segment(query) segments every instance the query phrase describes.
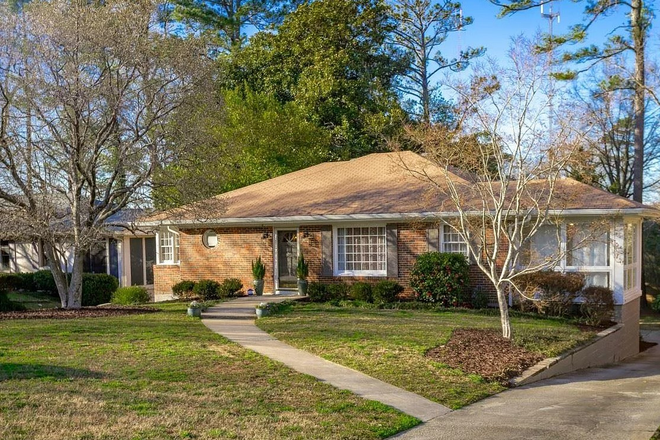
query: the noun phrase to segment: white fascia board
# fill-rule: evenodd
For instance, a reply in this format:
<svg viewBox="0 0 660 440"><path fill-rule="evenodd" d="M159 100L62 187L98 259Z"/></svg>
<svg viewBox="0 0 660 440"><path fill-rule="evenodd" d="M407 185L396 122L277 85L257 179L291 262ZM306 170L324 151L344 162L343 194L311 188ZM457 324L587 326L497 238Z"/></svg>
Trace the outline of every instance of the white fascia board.
<svg viewBox="0 0 660 440"><path fill-rule="evenodd" d="M394 221L427 220L432 221L444 218L454 218L460 215L455 212L422 212L419 213L358 214L340 215L322 215L300 216L233 218L201 220L168 220L145 222L137 222L138 227L158 227L162 226L201 227L244 226L294 224L299 225L325 223L334 223L368 221ZM556 210L550 211L548 215L565 216L620 216L624 215L639 216L657 215L658 213L655 209L647 208L633 208L631 209L582 209ZM465 215L482 215L480 211L464 212Z"/></svg>
<svg viewBox="0 0 660 440"><path fill-rule="evenodd" d="M460 215L454 212L423 212L421 213L365 214L296 216L272 217L235 218L200 220L167 220L147 222L139 222L137 226L146 227L175 226L208 227L234 225L240 225L250 226L267 224L271 225L292 224L316 224L324 222L333 222L380 221L403 221L419 219L432 221L444 218L454 218ZM657 215L657 210L646 208L633 208L624 210L616 209L582 209L556 210L550 211L548 215L569 216L600 216L605 215L614 216L629 215L636 216ZM464 212L467 215L482 215L481 211Z"/></svg>

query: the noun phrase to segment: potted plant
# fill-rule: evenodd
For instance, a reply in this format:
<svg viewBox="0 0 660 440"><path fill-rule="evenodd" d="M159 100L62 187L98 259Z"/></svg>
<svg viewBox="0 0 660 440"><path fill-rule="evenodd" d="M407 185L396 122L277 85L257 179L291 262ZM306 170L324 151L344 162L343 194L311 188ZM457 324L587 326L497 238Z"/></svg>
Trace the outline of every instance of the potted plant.
<svg viewBox="0 0 660 440"><path fill-rule="evenodd" d="M187 310L187 314L188 316L197 317L201 317L202 306L203 305L196 301L192 301L189 305Z"/></svg>
<svg viewBox="0 0 660 440"><path fill-rule="evenodd" d="M262 302L255 306L255 311L258 319L264 316L267 316L269 313L270 304L265 302Z"/></svg>
<svg viewBox="0 0 660 440"><path fill-rule="evenodd" d="M298 258L297 266L296 270L298 281L297 280L298 290L298 294L302 296L307 294L308 285L307 278L309 271L308 265L304 258L304 256L301 252Z"/></svg>
<svg viewBox="0 0 660 440"><path fill-rule="evenodd" d="M252 266L253 282L255 293L258 297L259 296L263 295L264 283L264 279L266 268L262 261L260 256L255 260L257 261L252 261Z"/></svg>

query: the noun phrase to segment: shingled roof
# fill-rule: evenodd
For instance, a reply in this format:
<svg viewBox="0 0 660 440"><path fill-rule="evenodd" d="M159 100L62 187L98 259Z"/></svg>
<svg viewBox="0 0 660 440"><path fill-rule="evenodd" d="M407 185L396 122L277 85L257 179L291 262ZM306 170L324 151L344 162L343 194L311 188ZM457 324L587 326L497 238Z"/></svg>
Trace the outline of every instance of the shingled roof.
<svg viewBox="0 0 660 440"><path fill-rule="evenodd" d="M196 221L194 206L214 206L214 212L203 217L217 222L275 218L318 218L371 215L393 216L400 215L430 215L447 211L442 206L449 206L429 180L418 175L425 174L441 185L445 178L444 170L425 158L412 152L376 153L348 161L324 163L222 194L191 206L160 212L143 219L143 223L188 223ZM571 179L561 179L556 188L564 202L562 209L630 210L646 207L641 204L606 192ZM469 185L469 181L450 172L448 177L461 184Z"/></svg>

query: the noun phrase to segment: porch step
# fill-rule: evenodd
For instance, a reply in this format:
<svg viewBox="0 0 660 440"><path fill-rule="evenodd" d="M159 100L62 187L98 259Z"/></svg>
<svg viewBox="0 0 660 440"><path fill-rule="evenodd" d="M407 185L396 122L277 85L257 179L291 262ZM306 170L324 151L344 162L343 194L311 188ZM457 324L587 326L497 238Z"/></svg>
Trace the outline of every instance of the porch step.
<svg viewBox="0 0 660 440"><path fill-rule="evenodd" d="M225 319L248 320L252 320L256 319L256 315L254 307L243 309L234 309L217 311L209 312L202 312L202 319Z"/></svg>

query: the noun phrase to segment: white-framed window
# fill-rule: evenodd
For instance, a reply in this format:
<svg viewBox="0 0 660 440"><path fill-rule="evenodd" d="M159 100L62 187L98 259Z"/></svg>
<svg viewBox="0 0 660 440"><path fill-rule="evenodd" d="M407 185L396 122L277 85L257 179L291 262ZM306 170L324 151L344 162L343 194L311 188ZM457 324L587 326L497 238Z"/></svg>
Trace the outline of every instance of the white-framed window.
<svg viewBox="0 0 660 440"><path fill-rule="evenodd" d="M623 257L624 263L624 290L631 290L639 287L638 282L638 260L637 256L638 250L638 224L629 223L625 224L624 239L624 253Z"/></svg>
<svg viewBox="0 0 660 440"><path fill-rule="evenodd" d="M347 276L385 276L387 272L387 256L386 227L382 226L354 227L335 227L335 274Z"/></svg>
<svg viewBox="0 0 660 440"><path fill-rule="evenodd" d="M0 243L0 272L7 272L11 271L12 256L11 245L11 241L2 240Z"/></svg>
<svg viewBox="0 0 660 440"><path fill-rule="evenodd" d="M561 228L553 224L547 224L539 227L533 236L532 235L524 246L524 251L522 257L523 264L530 266L537 266L546 264L558 260L561 256Z"/></svg>
<svg viewBox="0 0 660 440"><path fill-rule="evenodd" d="M456 253L463 254L467 258L469 258L469 253L467 244L462 238L460 234L448 225L442 225L441 246L441 251L445 253Z"/></svg>
<svg viewBox="0 0 660 440"><path fill-rule="evenodd" d="M158 244L159 248L158 257L158 264L179 264L179 232L169 229L164 229L158 232Z"/></svg>
<svg viewBox="0 0 660 440"><path fill-rule="evenodd" d="M570 223L566 225L566 245L565 270L571 272L581 272L585 277L585 285L592 286L610 287L610 235L608 230L600 230L598 225L591 225L587 223Z"/></svg>

